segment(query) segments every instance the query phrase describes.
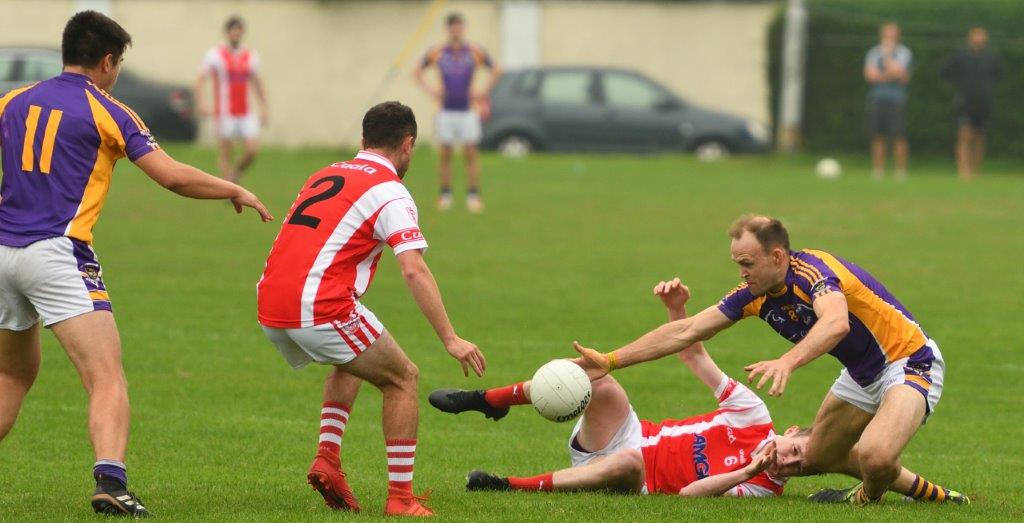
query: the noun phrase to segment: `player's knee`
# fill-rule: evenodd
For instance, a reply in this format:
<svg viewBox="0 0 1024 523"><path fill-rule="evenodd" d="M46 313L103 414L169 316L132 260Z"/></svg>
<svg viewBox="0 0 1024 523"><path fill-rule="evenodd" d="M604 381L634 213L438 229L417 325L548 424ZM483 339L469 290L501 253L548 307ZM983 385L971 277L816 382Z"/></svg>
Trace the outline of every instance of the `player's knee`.
<svg viewBox="0 0 1024 523"><path fill-rule="evenodd" d="M82 373L82 381L87 393L92 394L100 393L106 395L120 395L127 396L127 380L122 368L118 365L91 369Z"/></svg>
<svg viewBox="0 0 1024 523"><path fill-rule="evenodd" d="M606 462L608 467L607 472L610 478L627 479L635 477L643 471L643 459L642 454L639 450L633 449L624 449L617 452L608 458Z"/></svg>
<svg viewBox="0 0 1024 523"><path fill-rule="evenodd" d="M38 365L34 366L27 366L23 368L9 369L0 370L0 378L5 384L4 390L7 391L7 394L24 396L32 386L38 374L39 369Z"/></svg>
<svg viewBox="0 0 1024 523"><path fill-rule="evenodd" d="M392 385L400 390L416 392L419 374L418 367L411 361L406 359L398 365L392 377Z"/></svg>
<svg viewBox="0 0 1024 523"><path fill-rule="evenodd" d="M101 392L110 395L123 396L126 400L128 387L126 378L123 372L119 372L100 379L94 382L92 388L94 392Z"/></svg>
<svg viewBox="0 0 1024 523"><path fill-rule="evenodd" d="M405 366L404 372L408 380L415 386L418 381L419 374L419 370L417 366L412 362L408 361Z"/></svg>
<svg viewBox="0 0 1024 523"><path fill-rule="evenodd" d="M591 383L592 389L592 396L594 399L599 398L605 398L619 393L622 389L621 385L612 377L609 374L596 380Z"/></svg>
<svg viewBox="0 0 1024 523"><path fill-rule="evenodd" d="M885 476L898 471L900 467L898 455L885 445L872 445L863 447L860 451L860 455L859 462L862 473L868 477L874 477Z"/></svg>
<svg viewBox="0 0 1024 523"><path fill-rule="evenodd" d="M592 391L594 395L596 395L601 392L607 391L609 387L613 387L616 381L610 375L606 375L591 382Z"/></svg>

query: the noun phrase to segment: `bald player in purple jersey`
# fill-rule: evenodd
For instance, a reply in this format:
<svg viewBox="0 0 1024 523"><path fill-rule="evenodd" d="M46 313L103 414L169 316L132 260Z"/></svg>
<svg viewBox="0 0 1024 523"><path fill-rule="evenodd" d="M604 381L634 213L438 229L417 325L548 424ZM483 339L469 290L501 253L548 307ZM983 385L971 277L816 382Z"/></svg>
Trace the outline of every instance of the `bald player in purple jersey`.
<svg viewBox="0 0 1024 523"><path fill-rule="evenodd" d="M885 491L900 480L902 450L934 410L941 395L945 365L937 344L926 334L909 310L873 276L857 265L820 250L791 251L788 233L780 221L764 216L744 216L730 228L732 259L739 267L744 282L715 305L688 319L670 322L618 350L605 354L576 345L582 356L576 360L595 379L613 370L662 357L709 338L747 317L759 317L795 346L778 359L747 365L750 381L760 374L758 389L771 381L770 396L782 395L791 372L828 352L845 366L822 403L814 423L799 475L837 472L863 478L863 483L848 489L825 489L810 498L822 502L845 502L861 505L880 501ZM921 479L903 477L906 495L915 499L969 503L969 498Z"/></svg>
<svg viewBox="0 0 1024 523"><path fill-rule="evenodd" d="M40 359L40 321L54 333L78 371L89 397L89 430L96 460L93 470L96 487L90 502L97 513L143 517L150 513L128 487L124 462L129 432L129 407L126 381L121 362L121 345L99 262L92 245L92 231L104 203L116 161L125 156L159 184L180 195L199 199L229 199L240 213L243 207L253 207L265 222L273 218L252 192L172 159L159 146L137 114L109 94L117 79L125 51L132 37L112 19L93 11L82 11L68 21L62 37L63 72L57 77L9 92L0 99L0 148L3 176L0 186L0 440L12 429L23 400L38 374Z"/></svg>
<svg viewBox="0 0 1024 523"><path fill-rule="evenodd" d="M440 102L441 110L435 120L437 136L441 146L439 163L440 189L438 209L448 210L452 202L451 175L451 161L453 146L463 144L467 175L467 208L474 213L482 212L483 204L480 194L480 171L477 147L482 135L480 118L488 118L490 110L488 96L501 74L501 69L482 47L465 41L464 36L465 25L461 14L453 13L446 17L447 41L428 50L415 72L416 79L424 89ZM478 67L487 67L490 71L489 83L479 92L472 92L472 82ZM440 73L442 87L437 88L427 82L424 75L426 69L435 65Z"/></svg>

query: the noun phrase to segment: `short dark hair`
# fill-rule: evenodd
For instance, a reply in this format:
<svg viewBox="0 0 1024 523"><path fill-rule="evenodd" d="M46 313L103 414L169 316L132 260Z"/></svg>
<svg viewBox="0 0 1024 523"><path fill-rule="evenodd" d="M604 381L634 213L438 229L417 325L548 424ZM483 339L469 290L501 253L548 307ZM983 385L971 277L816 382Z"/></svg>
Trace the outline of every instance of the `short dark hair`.
<svg viewBox="0 0 1024 523"><path fill-rule="evenodd" d="M445 21L446 26L450 26L459 23L464 23L463 17L460 13L454 12L449 14L446 18L446 23Z"/></svg>
<svg viewBox="0 0 1024 523"><path fill-rule="evenodd" d="M238 27L244 28L244 21L240 16L234 15L227 19L224 25L224 31L226 32L237 26Z"/></svg>
<svg viewBox="0 0 1024 523"><path fill-rule="evenodd" d="M363 140L365 148L378 148L393 149L399 147L407 136L417 137L417 123L412 109L398 101L388 101L373 106L364 116L362 123Z"/></svg>
<svg viewBox="0 0 1024 523"><path fill-rule="evenodd" d="M80 11L70 18L64 29L62 37L62 59L64 65L73 65L85 67L96 67L108 53L113 56L115 63L119 61L126 49L132 42L131 36L115 21L107 16L92 10Z"/></svg>
<svg viewBox="0 0 1024 523"><path fill-rule="evenodd" d="M735 239L739 239L745 231L752 233L766 253L775 247L781 247L789 251L790 245L788 232L779 219L758 215L744 215L733 223L728 232L729 236Z"/></svg>

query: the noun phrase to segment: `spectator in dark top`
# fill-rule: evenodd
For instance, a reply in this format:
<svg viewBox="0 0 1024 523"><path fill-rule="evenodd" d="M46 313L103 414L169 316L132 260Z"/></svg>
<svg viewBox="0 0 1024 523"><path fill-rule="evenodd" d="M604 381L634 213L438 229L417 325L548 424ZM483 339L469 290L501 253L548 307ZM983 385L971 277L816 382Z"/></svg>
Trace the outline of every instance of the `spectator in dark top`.
<svg viewBox="0 0 1024 523"><path fill-rule="evenodd" d="M988 46L988 33L983 27L972 27L967 34L967 45L950 56L942 68L941 76L953 85L956 91L955 102L958 131L955 151L959 176L964 180L969 180L979 173L985 150L986 134L991 115L992 92L996 82L1000 80L1003 72L1001 62Z"/></svg>
<svg viewBox="0 0 1024 523"><path fill-rule="evenodd" d="M906 87L910 80L913 56L910 49L900 43L900 28L895 22L886 22L879 29L880 43L868 51L865 58L864 69L865 80L870 84L867 106L867 123L868 131L871 136L871 150L873 165L873 177L877 179L884 177L887 139L892 143L895 177L902 180L906 177L908 146L905 134L905 121Z"/></svg>

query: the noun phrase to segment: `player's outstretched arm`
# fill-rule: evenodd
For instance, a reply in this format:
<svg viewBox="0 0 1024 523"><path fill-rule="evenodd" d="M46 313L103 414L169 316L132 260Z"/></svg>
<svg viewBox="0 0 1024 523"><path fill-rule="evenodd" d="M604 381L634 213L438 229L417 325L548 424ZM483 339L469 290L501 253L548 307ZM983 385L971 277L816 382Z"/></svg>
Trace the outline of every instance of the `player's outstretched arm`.
<svg viewBox="0 0 1024 523"><path fill-rule="evenodd" d="M680 359L700 381L714 391L722 381L723 373L704 348L703 343L697 342L678 353ZM653 292L662 302L668 311L669 321L675 321L688 318L686 304L691 296L688 288L678 277L668 281L661 281L654 287Z"/></svg>
<svg viewBox="0 0 1024 523"><path fill-rule="evenodd" d="M273 217L256 196L240 186L206 173L192 166L176 161L160 148L137 159L134 163L151 178L165 188L182 196L199 199L229 199L234 205L237 213L241 213L243 207L250 207L257 211L264 222L272 221Z"/></svg>
<svg viewBox="0 0 1024 523"><path fill-rule="evenodd" d="M660 358L680 351L700 341L709 339L719 332L735 323L726 316L714 305L692 317L667 323L650 332L637 340L621 348L606 354L574 344L581 357L574 360L587 371L591 379L596 379L613 370Z"/></svg>
<svg viewBox="0 0 1024 523"><path fill-rule="evenodd" d="M767 444L760 452L752 456L752 461L744 468L723 474L713 475L694 482L680 490L679 495L691 497L709 497L720 496L727 493L735 487L750 480L768 468L776 460L775 442Z"/></svg>
<svg viewBox="0 0 1024 523"><path fill-rule="evenodd" d="M466 377L470 366L478 376L482 376L486 367L485 358L476 345L457 336L446 312L439 289L433 276L419 250L410 250L397 254L397 260L404 279L420 309L431 325L449 353L460 362Z"/></svg>

